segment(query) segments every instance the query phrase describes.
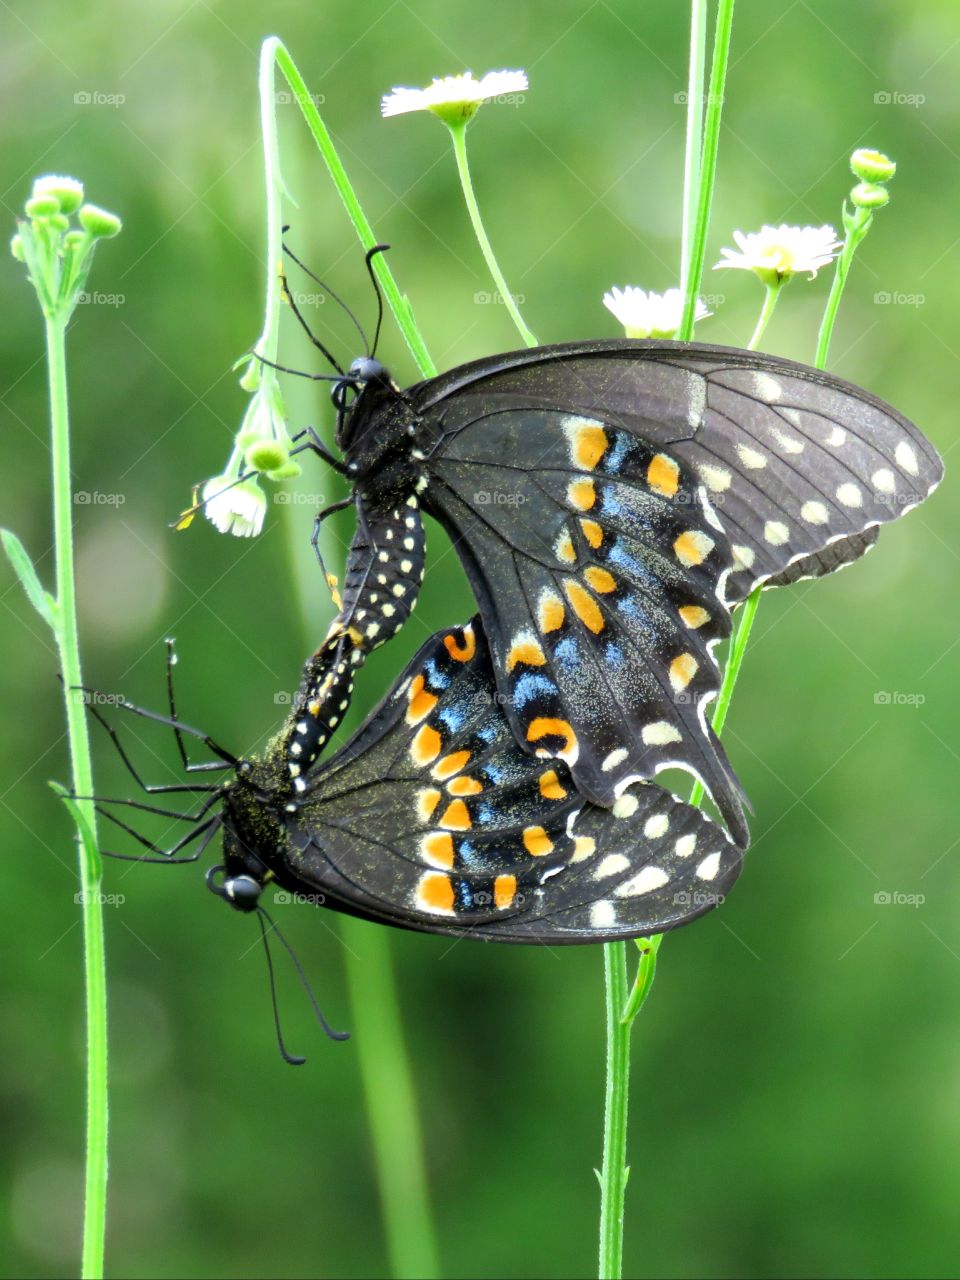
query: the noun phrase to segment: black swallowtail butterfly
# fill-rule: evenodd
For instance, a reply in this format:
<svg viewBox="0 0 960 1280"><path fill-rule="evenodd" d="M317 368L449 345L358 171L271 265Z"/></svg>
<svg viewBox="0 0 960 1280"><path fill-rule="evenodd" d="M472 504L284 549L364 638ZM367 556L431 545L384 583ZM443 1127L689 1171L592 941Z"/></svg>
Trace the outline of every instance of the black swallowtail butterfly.
<svg viewBox="0 0 960 1280"><path fill-rule="evenodd" d="M138 861L196 861L221 830L225 860L207 874L210 887L242 912L257 911L263 889L270 883L334 910L407 929L514 943L583 943L652 934L687 923L721 901L739 875L743 852L711 818L653 783L631 783L611 809L594 806L577 793L566 763L533 759L519 747L499 704L482 622L437 634L426 643L354 737L332 757L291 780L288 767L291 748L303 737L302 712L295 708L260 760L238 759L178 719L172 689L172 646L168 663L171 715L165 718L121 702L126 709L173 726L185 765L191 772L230 769L228 782L144 789L207 792L187 834L165 854L111 813L109 800L99 800L98 810L156 854L133 858ZM202 739L223 762L187 765L182 733ZM114 730L94 706L90 710L107 729L139 785L144 785ZM305 669L304 686L316 682L315 660Z"/></svg>
<svg viewBox="0 0 960 1280"><path fill-rule="evenodd" d="M618 340L562 344L483 358L402 391L375 358L357 359L333 387L341 462L315 441L317 452L353 480L357 530L348 556L342 606L318 663L319 682L305 691L301 734L292 736L287 764L297 787L310 787L303 774L340 719L356 668L367 652L395 634L415 605L424 570L423 510L443 524L460 555L477 599L492 654L492 678L515 738L528 754L562 760L582 794L599 806L611 806L634 783L677 765L701 777L739 844L749 841L738 781L705 715L720 681L712 650L730 631L730 610L760 584L772 586L829 573L855 560L875 543L879 527L923 501L942 478L941 459L919 430L891 407L846 381L794 362L742 350L662 341Z"/></svg>

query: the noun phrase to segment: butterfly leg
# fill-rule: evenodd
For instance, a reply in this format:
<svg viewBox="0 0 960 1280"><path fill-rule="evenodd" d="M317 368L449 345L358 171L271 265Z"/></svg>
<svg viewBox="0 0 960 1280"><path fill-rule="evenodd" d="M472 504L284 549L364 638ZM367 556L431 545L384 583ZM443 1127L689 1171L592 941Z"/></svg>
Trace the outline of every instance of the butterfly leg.
<svg viewBox="0 0 960 1280"><path fill-rule="evenodd" d="M156 864L178 864L195 862L199 860L222 824L219 814L197 826L168 850L160 848L104 810L103 816L131 834L136 840L150 852L143 855L124 854L113 851L101 850L102 856L127 861ZM178 856L183 849L200 837L199 844L192 853L182 856Z"/></svg>

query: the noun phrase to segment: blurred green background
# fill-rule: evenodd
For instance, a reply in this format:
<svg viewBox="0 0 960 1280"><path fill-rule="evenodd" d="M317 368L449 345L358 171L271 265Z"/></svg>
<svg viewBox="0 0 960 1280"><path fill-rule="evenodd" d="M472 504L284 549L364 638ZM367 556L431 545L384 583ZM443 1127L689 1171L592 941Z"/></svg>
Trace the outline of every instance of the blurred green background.
<svg viewBox="0 0 960 1280"><path fill-rule="evenodd" d="M265 536L250 543L220 537L202 520L185 534L167 528L197 482L221 468L245 403L229 367L259 332L263 269L256 61L260 39L274 31L289 43L321 108L440 367L517 344L503 307L475 300L491 289L466 220L443 127L425 115L380 121L381 92L466 68L526 67L532 86L521 108L487 107L470 133L475 182L505 273L542 341L617 333L599 298L614 283L661 289L676 283L688 6L663 0L497 6L331 0L323 5L172 0L150 7L101 1L94 6L3 5L3 203L9 231L36 174L53 170L81 176L91 199L123 215L123 236L100 249L90 287L102 296L78 311L70 336L75 455L76 513L85 671L90 682L156 707L162 703L162 637L177 635L182 714L239 752L263 744L332 612L307 546L315 496L340 492L319 463L306 466L302 501L271 507ZM882 536L879 550L847 574L765 597L728 731L729 749L755 805L754 843L742 881L724 909L665 942L655 991L636 1029L625 1268L628 1276L944 1276L960 1272L960 955L957 810L958 503L950 479L934 501ZM125 900L107 911L113 1073L109 1273L132 1276L383 1276L389 1271L355 1046L323 1042L286 966L280 968L286 1035L311 1061L295 1072L278 1061L254 927L210 898L198 869L111 864L105 887ZM831 367L897 404L952 458L957 429L960 155L960 20L953 0L804 0L784 6L738 4L709 263L738 227L838 220L851 149L872 144L899 159L893 194L857 260L834 344ZM422 1115L445 1276L567 1277L594 1274L602 1088L602 964L599 949L491 949L389 934ZM82 1129L80 941L70 825L45 784L66 775L61 710L50 641L2 566L2 833L5 915L0 1061L3 1273L14 1276L72 1275L78 1254ZM45 392L39 317L19 266L1 265L2 523L18 531L50 581ZM292 243L369 319L373 309L359 250L294 106L283 109ZM370 705L427 632L470 615L461 571L434 529L431 567L415 622L368 666L355 709ZM353 1024L335 917L290 906L280 916L335 1025ZM830 276L791 284L764 345L809 360ZM706 277L717 315L699 328L703 340L744 344L760 303L760 287L739 272ZM177 776L166 733L126 725L139 761L157 782ZM331 426L325 392L287 378L292 423ZM124 795L129 786L102 735L94 738L99 790ZM313 313L318 331L349 358L357 341L329 303ZM390 323L380 351L404 382L416 371ZM300 334L286 330L286 362L317 368ZM877 903L875 894L922 895L922 905ZM292 560L310 601L302 617Z"/></svg>

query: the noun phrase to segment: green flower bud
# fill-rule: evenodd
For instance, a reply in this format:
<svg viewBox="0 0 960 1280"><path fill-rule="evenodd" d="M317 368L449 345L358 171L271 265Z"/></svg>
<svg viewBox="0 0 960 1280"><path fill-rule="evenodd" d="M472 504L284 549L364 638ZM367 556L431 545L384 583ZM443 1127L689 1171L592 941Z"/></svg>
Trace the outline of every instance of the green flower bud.
<svg viewBox="0 0 960 1280"><path fill-rule="evenodd" d="M49 195L43 195L37 197L33 197L26 202L25 209L27 216L34 218L46 218L60 213L60 205L56 197Z"/></svg>
<svg viewBox="0 0 960 1280"><path fill-rule="evenodd" d="M896 163L884 154L878 151L862 148L854 152L850 161L850 167L853 174L867 184L890 182L896 172Z"/></svg>
<svg viewBox="0 0 960 1280"><path fill-rule="evenodd" d="M284 466L289 460L288 450L278 441L268 438L262 438L246 448L244 456L246 464L250 469L258 471L274 472Z"/></svg>
<svg viewBox="0 0 960 1280"><path fill-rule="evenodd" d="M22 237L17 232L12 238L10 242L10 250L13 257L22 263L26 261L23 249Z"/></svg>
<svg viewBox="0 0 960 1280"><path fill-rule="evenodd" d="M875 209L880 208L887 204L890 198L889 191L884 187L867 182L862 182L853 188L850 194L851 201L856 207L864 209Z"/></svg>
<svg viewBox="0 0 960 1280"><path fill-rule="evenodd" d="M66 232L70 226L70 222L68 218L61 213L56 213L49 217L47 221L52 228L59 232Z"/></svg>
<svg viewBox="0 0 960 1280"><path fill-rule="evenodd" d="M107 238L117 235L122 227L122 222L117 216L92 204L84 204L80 209L77 216L81 226L92 236L96 238Z"/></svg>
<svg viewBox="0 0 960 1280"><path fill-rule="evenodd" d="M71 250L85 243L87 239L86 233L82 231L74 229L67 232L64 238L64 245Z"/></svg>
<svg viewBox="0 0 960 1280"><path fill-rule="evenodd" d="M82 205L84 193L83 185L77 180L67 176L45 175L35 180L32 192L33 198L50 197L57 199L61 211L66 214L74 213Z"/></svg>
<svg viewBox="0 0 960 1280"><path fill-rule="evenodd" d="M295 478L302 473L302 469L298 463L292 459L288 459L282 466L268 471L266 476L273 481L281 481Z"/></svg>

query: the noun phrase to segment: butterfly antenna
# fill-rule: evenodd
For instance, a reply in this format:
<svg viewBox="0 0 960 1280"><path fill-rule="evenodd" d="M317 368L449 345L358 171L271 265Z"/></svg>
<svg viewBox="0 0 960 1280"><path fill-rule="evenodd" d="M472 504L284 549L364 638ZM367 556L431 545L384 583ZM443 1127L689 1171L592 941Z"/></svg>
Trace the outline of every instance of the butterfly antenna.
<svg viewBox="0 0 960 1280"><path fill-rule="evenodd" d="M365 254L365 262L377 299L378 311L372 350L367 352L371 357L375 357L380 335L384 311L384 302L381 288L373 264L373 260L376 256L385 252L391 247L386 244L376 244Z"/></svg>
<svg viewBox="0 0 960 1280"><path fill-rule="evenodd" d="M256 908L265 945L268 955L267 936L264 924L265 920L289 956L299 980L310 1001L316 1017L326 1035L331 1039L337 1041L344 1041L350 1038L350 1033L337 1031L330 1026L323 1013L307 977L291 945L264 907L258 905ZM281 1052L287 1060L298 1066L302 1059L292 1059L287 1056L279 1032L279 1019L277 1014L276 997L274 990L274 1007L278 1036ZM273 985L273 971L271 965L271 982Z"/></svg>
<svg viewBox="0 0 960 1280"><path fill-rule="evenodd" d="M358 332L366 354L370 356L370 345L365 333L356 315L340 296L321 279L284 243L282 247L285 254L311 279L320 286L331 299L344 310ZM289 227L283 227L283 234L287 231ZM311 333L311 340L316 341Z"/></svg>
<svg viewBox="0 0 960 1280"><path fill-rule="evenodd" d="M287 1049L283 1038L279 1014L278 1000L275 974L271 952L268 940L267 930L262 917L267 913L261 909L257 909L257 917L267 964L269 979L271 1002L278 1048L283 1060L290 1065L303 1065L306 1061L305 1057L290 1054ZM271 927L275 928L271 920Z"/></svg>

